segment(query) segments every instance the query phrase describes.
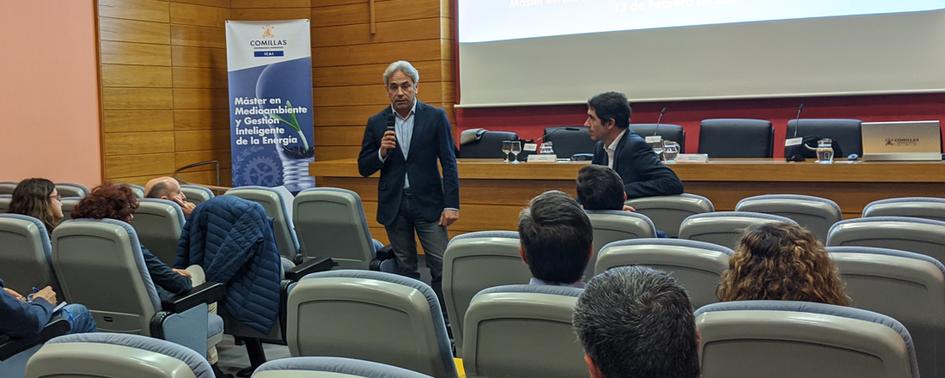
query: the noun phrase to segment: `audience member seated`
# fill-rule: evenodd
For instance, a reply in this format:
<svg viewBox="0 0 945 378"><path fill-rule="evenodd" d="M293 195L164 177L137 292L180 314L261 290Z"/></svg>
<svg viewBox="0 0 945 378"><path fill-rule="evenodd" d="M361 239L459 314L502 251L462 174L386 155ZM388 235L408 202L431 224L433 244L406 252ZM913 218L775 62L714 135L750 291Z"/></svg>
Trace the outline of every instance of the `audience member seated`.
<svg viewBox="0 0 945 378"><path fill-rule="evenodd" d="M601 165L588 165L579 170L577 178L577 200L585 210L616 210L635 211L632 207L625 205L628 196L624 190L622 180L618 173L609 167Z"/></svg>
<svg viewBox="0 0 945 378"><path fill-rule="evenodd" d="M532 199L528 207L521 212L519 220L520 253L524 261L528 265L533 277L528 284L534 285L549 285L583 287L582 277L592 251L593 230L589 219L577 202L565 193L558 191L547 191Z"/></svg>
<svg viewBox="0 0 945 378"><path fill-rule="evenodd" d="M182 208L185 217L189 218L193 210L196 206L195 204L186 200L186 195L182 192L180 183L173 177L164 176L152 179L147 182L144 189L146 198L152 198L170 200L175 202Z"/></svg>
<svg viewBox="0 0 945 378"><path fill-rule="evenodd" d="M53 182L49 180L41 178L30 178L22 181L16 186L12 195L9 211L7 212L29 216L39 219L45 226L49 234L53 229L64 217L62 209L61 199Z"/></svg>
<svg viewBox="0 0 945 378"><path fill-rule="evenodd" d="M683 185L676 174L662 163L649 145L645 142L644 138L628 130L631 113L629 102L624 94L616 92L606 92L593 97L587 101L587 118L586 123L591 139L596 142L592 164L608 166L618 172L623 181L626 194L631 198L683 194Z"/></svg>
<svg viewBox="0 0 945 378"><path fill-rule="evenodd" d="M734 254L730 259L729 268L723 273L717 293L720 301L763 300L786 300L815 302L845 306L850 304L851 300L845 293L844 286L838 270L833 263L824 247L811 232L799 226L781 223L768 223L750 227L739 241Z"/></svg>
<svg viewBox="0 0 945 378"><path fill-rule="evenodd" d="M18 338L30 338L38 335L43 328L55 315L59 315L69 323L70 327L69 333L77 333L94 332L96 328L95 322L87 308L80 304L69 304L54 312L54 307L57 303L57 295L51 286L47 286L31 294L24 296L11 289L4 287L3 281L0 280L0 331L0 335Z"/></svg>
<svg viewBox="0 0 945 378"><path fill-rule="evenodd" d="M585 362L592 378L638 377L699 378L698 336L695 327L693 311L685 289L669 274L642 266L615 267L593 277L578 300L573 317L573 325L585 351Z"/></svg>

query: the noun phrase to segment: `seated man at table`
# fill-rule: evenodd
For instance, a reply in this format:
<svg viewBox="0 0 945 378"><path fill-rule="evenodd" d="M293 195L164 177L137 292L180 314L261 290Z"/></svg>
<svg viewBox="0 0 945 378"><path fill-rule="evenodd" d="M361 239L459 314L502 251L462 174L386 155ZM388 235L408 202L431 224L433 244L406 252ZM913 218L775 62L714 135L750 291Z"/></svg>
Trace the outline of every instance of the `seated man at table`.
<svg viewBox="0 0 945 378"><path fill-rule="evenodd" d="M616 92L607 92L595 96L588 100L587 119L585 124L589 129L591 139L597 141L592 162L597 165L606 165L618 173L623 180L625 194L630 198L681 194L684 186L674 172L663 164L653 150L642 137L628 130L631 113L631 108L624 94Z"/></svg>
<svg viewBox="0 0 945 378"><path fill-rule="evenodd" d="M529 207L521 212L519 221L520 253L534 277L530 280L529 285L545 285L585 287L581 279L592 252L593 231L589 218L573 198L560 191L547 191L530 200Z"/></svg>

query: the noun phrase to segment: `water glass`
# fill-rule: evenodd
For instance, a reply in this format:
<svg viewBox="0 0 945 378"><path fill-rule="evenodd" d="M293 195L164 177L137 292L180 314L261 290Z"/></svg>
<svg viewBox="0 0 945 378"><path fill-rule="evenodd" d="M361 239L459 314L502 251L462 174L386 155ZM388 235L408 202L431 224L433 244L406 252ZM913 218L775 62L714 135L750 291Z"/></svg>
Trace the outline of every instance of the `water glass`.
<svg viewBox="0 0 945 378"><path fill-rule="evenodd" d="M514 164L518 164L519 162L517 159L518 155L521 151L521 142L519 141L512 141L511 146L512 159L511 163Z"/></svg>
<svg viewBox="0 0 945 378"><path fill-rule="evenodd" d="M817 158L817 163L822 164L832 164L834 156L834 151L832 147L832 140L828 138L824 138L819 140L818 141L818 145L816 150Z"/></svg>
<svg viewBox="0 0 945 378"><path fill-rule="evenodd" d="M502 141L501 150L503 152L504 156L504 160L505 164L510 162L509 158L509 154L511 151L512 141L510 140L504 140L506 141Z"/></svg>
<svg viewBox="0 0 945 378"><path fill-rule="evenodd" d="M666 162L675 162L677 155L678 157L680 147L677 142L668 140L663 140L663 146L662 153L663 157Z"/></svg>

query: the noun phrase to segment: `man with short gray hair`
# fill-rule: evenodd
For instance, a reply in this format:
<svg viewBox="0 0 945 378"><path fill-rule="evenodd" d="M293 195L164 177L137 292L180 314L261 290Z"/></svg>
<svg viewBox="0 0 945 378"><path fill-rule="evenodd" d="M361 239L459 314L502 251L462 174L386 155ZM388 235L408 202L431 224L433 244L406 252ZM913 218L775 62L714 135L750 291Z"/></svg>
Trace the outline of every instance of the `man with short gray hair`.
<svg viewBox="0 0 945 378"><path fill-rule="evenodd" d="M377 221L384 225L393 248L399 274L419 279L418 260L414 235L418 235L425 254L425 260L431 274L431 285L441 301L441 308L445 310L441 287L443 254L448 241L447 227L459 219L459 182L451 128L445 112L441 109L425 104L416 98L419 88L419 73L408 61L397 61L390 64L383 74L383 80L391 104L370 118L367 123L358 160L359 173L366 178L379 170Z"/></svg>
<svg viewBox="0 0 945 378"><path fill-rule="evenodd" d="M642 266L615 267L594 277L588 284L578 300L573 317L573 325L585 351L585 360L592 378L638 377L699 378L698 337L695 327L693 311L685 289L669 274Z"/></svg>

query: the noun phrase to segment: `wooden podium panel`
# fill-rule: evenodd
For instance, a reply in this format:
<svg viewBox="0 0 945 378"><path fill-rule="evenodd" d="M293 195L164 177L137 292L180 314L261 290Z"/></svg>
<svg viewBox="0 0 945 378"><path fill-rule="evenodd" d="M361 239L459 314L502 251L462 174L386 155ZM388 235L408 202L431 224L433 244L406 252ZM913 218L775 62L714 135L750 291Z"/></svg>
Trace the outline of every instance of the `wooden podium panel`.
<svg viewBox="0 0 945 378"><path fill-rule="evenodd" d="M827 166L810 162L788 162L770 159L718 159L705 163L680 163L668 164L684 182L685 192L707 196L719 211L733 210L739 199L755 195L780 193L812 195L832 199L840 205L845 218L857 217L865 205L877 199L911 196L945 196L945 162L855 162L839 161ZM467 232L487 230L516 230L519 213L531 198L544 191L556 189L575 196L577 171L589 162L574 162L547 164L507 164L500 160L482 159L459 159L458 164L460 180L460 220L450 227L450 236ZM310 166L318 186L338 187L353 190L361 196L373 237L386 242L386 235L382 226L376 222L377 174L366 178L359 176L355 159L317 161Z"/></svg>

